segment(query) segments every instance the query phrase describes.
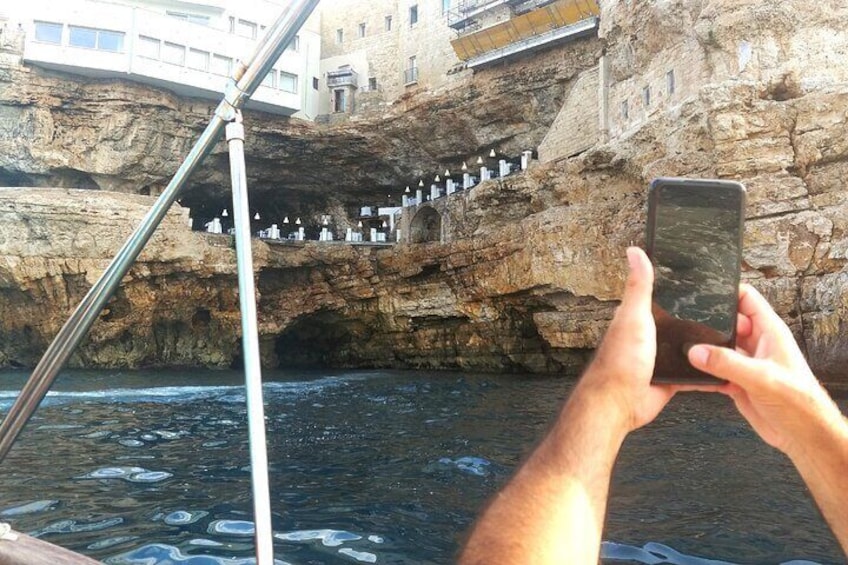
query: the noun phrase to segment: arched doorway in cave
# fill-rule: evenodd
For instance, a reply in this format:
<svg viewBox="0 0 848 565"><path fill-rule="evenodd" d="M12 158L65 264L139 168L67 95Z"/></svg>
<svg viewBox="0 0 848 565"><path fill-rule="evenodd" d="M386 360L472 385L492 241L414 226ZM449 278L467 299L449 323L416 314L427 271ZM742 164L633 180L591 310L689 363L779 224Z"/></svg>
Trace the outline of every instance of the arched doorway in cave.
<svg viewBox="0 0 848 565"><path fill-rule="evenodd" d="M441 232L442 218L438 211L428 205L420 209L413 218L410 224L410 239L411 243L436 242L441 242Z"/></svg>

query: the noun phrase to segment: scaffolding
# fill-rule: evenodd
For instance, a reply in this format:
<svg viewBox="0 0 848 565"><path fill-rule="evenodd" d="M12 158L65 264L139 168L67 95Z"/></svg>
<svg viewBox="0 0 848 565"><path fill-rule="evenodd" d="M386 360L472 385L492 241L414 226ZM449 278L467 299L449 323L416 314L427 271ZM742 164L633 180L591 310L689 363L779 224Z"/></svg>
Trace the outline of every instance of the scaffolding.
<svg viewBox="0 0 848 565"><path fill-rule="evenodd" d="M476 66L474 62L485 55L488 62L557 41L582 36L596 29L600 10L596 0L557 0L549 3L537 2L536 4L544 4L500 23L462 35L451 42L458 57L470 66ZM473 24L482 13L492 9L495 4L509 4L513 9L519 4L533 4L533 2L510 0L491 2L477 1L459 3L457 10L462 10L465 6L465 18L455 20L460 29L464 29Z"/></svg>

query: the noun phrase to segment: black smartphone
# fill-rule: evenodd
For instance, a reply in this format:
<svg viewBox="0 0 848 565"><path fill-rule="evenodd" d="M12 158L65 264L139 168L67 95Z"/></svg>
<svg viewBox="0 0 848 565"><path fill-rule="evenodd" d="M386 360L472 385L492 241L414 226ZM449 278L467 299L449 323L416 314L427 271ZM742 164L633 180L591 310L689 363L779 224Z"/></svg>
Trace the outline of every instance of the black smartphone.
<svg viewBox="0 0 848 565"><path fill-rule="evenodd" d="M653 381L660 383L715 384L724 382L692 367L687 358L688 348L697 343L706 343L728 347L735 346L746 193L743 185L734 181L677 178L658 178L651 183L648 199L647 238L647 252L654 266L653 313L657 328L657 351Z"/></svg>

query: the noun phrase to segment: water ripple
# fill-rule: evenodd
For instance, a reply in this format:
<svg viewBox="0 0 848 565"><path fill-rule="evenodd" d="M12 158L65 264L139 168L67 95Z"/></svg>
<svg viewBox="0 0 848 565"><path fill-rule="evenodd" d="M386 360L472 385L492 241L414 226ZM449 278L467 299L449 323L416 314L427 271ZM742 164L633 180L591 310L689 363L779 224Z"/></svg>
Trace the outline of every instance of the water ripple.
<svg viewBox="0 0 848 565"><path fill-rule="evenodd" d="M114 517L95 522L81 523L71 519L58 521L30 533L28 534L33 537L40 537L46 534L62 534L99 531L107 529L124 523L124 519L120 517Z"/></svg>
<svg viewBox="0 0 848 565"><path fill-rule="evenodd" d="M209 514L207 511L199 511L193 512L181 510L172 512L164 517L163 522L169 525L187 525L195 523Z"/></svg>
<svg viewBox="0 0 848 565"><path fill-rule="evenodd" d="M254 522L241 520L215 520L209 524L207 532L211 534L219 534L243 536L252 536L255 532Z"/></svg>
<svg viewBox="0 0 848 565"><path fill-rule="evenodd" d="M151 471L142 467L103 467L76 478L81 479L119 479L136 483L151 483L163 481L173 476L173 474L165 471Z"/></svg>
<svg viewBox="0 0 848 565"><path fill-rule="evenodd" d="M346 555L358 561L366 563L377 563L377 556L373 553L361 551L356 551L352 549L348 548L343 548L338 551L338 553Z"/></svg>
<svg viewBox="0 0 848 565"><path fill-rule="evenodd" d="M320 540L324 546L331 547L336 547L348 541L355 541L363 538L359 535L345 531L341 531L329 529L323 529L319 530L304 530L280 533L275 533L273 537L285 541L305 541Z"/></svg>
<svg viewBox="0 0 848 565"><path fill-rule="evenodd" d="M164 544L151 544L108 558L103 562L109 565L153 565L163 563L174 565L256 565L256 559L252 557L248 558L240 558L222 557L211 555L185 555L179 548ZM292 565L275 558L274 565Z"/></svg>
<svg viewBox="0 0 848 565"><path fill-rule="evenodd" d="M454 460L447 457L440 458L435 464L428 465L425 471L442 471L454 469L458 470L464 473L479 476L488 476L491 472L491 462L483 458L466 456Z"/></svg>
<svg viewBox="0 0 848 565"><path fill-rule="evenodd" d="M613 561L626 561L649 565L737 565L731 562L702 558L683 554L665 545L654 542L646 543L643 548L611 542L602 542L601 557L606 560ZM821 565L816 562L801 560L792 560L779 565Z"/></svg>
<svg viewBox="0 0 848 565"><path fill-rule="evenodd" d="M11 517L40 512L54 509L59 504L59 500L40 500L5 509L0 512L0 517Z"/></svg>

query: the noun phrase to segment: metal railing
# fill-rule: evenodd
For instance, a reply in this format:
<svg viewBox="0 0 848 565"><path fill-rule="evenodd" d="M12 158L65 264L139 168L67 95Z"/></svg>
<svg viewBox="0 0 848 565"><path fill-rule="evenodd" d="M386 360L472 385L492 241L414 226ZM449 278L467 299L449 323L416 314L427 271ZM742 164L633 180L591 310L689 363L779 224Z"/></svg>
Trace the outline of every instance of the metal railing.
<svg viewBox="0 0 848 565"><path fill-rule="evenodd" d="M327 79L327 86L331 88L334 87L349 86L358 87L358 73L351 68L347 69L343 69L334 71L328 71L326 75Z"/></svg>

